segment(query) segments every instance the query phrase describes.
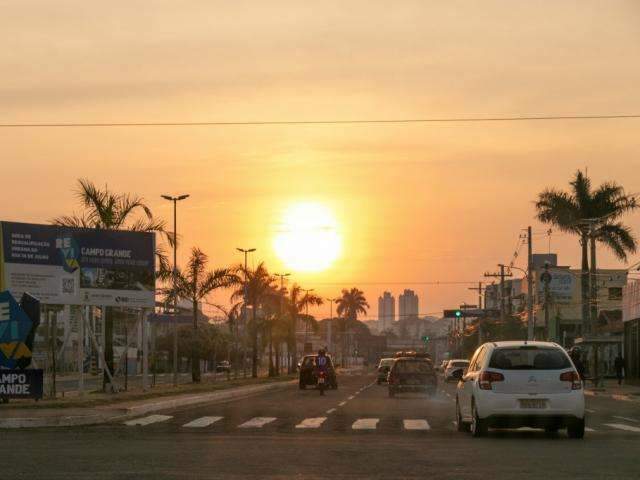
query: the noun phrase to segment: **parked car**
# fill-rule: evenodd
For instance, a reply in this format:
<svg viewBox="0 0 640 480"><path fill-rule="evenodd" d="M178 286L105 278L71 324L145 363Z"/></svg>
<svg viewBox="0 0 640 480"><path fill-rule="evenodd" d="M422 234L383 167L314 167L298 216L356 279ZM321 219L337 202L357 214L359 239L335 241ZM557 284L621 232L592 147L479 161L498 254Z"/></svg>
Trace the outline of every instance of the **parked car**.
<svg viewBox="0 0 640 480"><path fill-rule="evenodd" d="M463 376L464 372L468 368L469 364L469 360L463 359L453 359L448 361L446 368L445 366L444 375L445 381L456 381Z"/></svg>
<svg viewBox="0 0 640 480"><path fill-rule="evenodd" d="M437 389L437 376L430 359L419 355L413 355L411 356L402 356L394 359L388 374L388 393L390 397L394 397L397 393L406 392L418 392L425 393L431 396L435 394Z"/></svg>
<svg viewBox="0 0 640 480"><path fill-rule="evenodd" d="M475 437L486 435L488 428L524 427L544 428L548 432L555 432L565 427L570 438L583 438L585 429L585 406L583 386L574 364L564 349L555 343L545 342L511 341L486 343L476 350L466 373L458 383L456 395L456 412L458 431L470 430Z"/></svg>
<svg viewBox="0 0 640 480"><path fill-rule="evenodd" d="M377 382L378 386L384 382L387 382L387 378L390 368L393 363L394 359L392 358L384 358L380 360L378 367Z"/></svg>
<svg viewBox="0 0 640 480"><path fill-rule="evenodd" d="M317 355L306 355L299 361L299 388L303 390L308 386L317 386L317 376L315 370L315 363ZM331 357L327 354L328 362L328 378L325 380L329 388L336 389L338 388L337 377L336 372Z"/></svg>
<svg viewBox="0 0 640 480"><path fill-rule="evenodd" d="M222 361L216 364L216 372L220 373L225 372L230 372L231 370L231 366L229 362L227 361Z"/></svg>

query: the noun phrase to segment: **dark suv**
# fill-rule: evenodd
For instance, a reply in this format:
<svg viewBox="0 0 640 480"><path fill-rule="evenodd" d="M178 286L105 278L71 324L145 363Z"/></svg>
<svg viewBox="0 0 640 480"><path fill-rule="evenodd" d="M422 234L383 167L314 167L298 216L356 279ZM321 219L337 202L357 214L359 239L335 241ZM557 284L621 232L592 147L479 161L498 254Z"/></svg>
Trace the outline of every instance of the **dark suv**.
<svg viewBox="0 0 640 480"><path fill-rule="evenodd" d="M388 392L390 397L394 397L395 393L408 392L418 392L425 393L431 396L435 394L437 389L437 378L435 370L430 359L425 357L417 356L397 357L391 366L388 377Z"/></svg>
<svg viewBox="0 0 640 480"><path fill-rule="evenodd" d="M304 389L308 386L317 386L317 377L315 373L315 363L317 355L305 355L300 362L299 373L299 388ZM334 389L338 388L336 372L335 371L331 357L327 355L328 363L328 373L327 384L329 388Z"/></svg>

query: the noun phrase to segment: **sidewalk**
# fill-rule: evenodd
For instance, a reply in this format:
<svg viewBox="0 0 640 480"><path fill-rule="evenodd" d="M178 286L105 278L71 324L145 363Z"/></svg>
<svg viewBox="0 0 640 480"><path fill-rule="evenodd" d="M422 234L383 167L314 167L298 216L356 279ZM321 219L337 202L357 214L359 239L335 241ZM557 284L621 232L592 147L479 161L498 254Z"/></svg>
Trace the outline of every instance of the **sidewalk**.
<svg viewBox="0 0 640 480"><path fill-rule="evenodd" d="M264 392L286 388L294 382L287 377L278 380L266 381L259 379L251 381L248 385L238 386L217 384L210 389L196 392L169 395L165 389L154 396L154 392L147 393L145 398L127 400L124 396L110 398L110 402L101 397L97 398L88 398L66 402L50 402L50 408L45 401L38 405L21 403L2 405L0 409L0 429L51 427L64 427L90 425L113 422L157 411L208 403L224 402L259 394Z"/></svg>
<svg viewBox="0 0 640 480"><path fill-rule="evenodd" d="M608 397L616 400L629 401L636 401L640 402L640 386L634 385L618 385L616 380L610 379L604 380L604 388L585 387L585 395L592 396L599 396Z"/></svg>

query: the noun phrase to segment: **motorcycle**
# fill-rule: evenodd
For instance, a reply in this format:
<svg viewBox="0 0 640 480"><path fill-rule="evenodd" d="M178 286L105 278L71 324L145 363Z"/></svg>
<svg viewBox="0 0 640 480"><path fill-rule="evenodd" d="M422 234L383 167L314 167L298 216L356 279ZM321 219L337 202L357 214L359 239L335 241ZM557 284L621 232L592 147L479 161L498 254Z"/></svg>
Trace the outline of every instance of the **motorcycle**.
<svg viewBox="0 0 640 480"><path fill-rule="evenodd" d="M317 383L318 388L320 392L320 395L322 396L324 395L324 391L326 387L326 372L322 371L321 370L318 374Z"/></svg>

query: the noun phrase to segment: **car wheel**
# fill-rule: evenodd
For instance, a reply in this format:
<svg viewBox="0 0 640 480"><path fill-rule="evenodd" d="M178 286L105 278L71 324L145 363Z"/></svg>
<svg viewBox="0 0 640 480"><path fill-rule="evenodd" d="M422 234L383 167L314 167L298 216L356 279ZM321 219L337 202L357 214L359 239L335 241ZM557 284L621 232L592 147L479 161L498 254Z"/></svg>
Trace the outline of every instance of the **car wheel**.
<svg viewBox="0 0 640 480"><path fill-rule="evenodd" d="M459 404L458 400L456 398L456 415L457 431L462 432L468 432L469 430L469 425L463 421Z"/></svg>
<svg viewBox="0 0 640 480"><path fill-rule="evenodd" d="M585 422L584 418L570 423L567 429L567 433L569 438L576 439L581 439L584 437L585 429Z"/></svg>
<svg viewBox="0 0 640 480"><path fill-rule="evenodd" d="M382 382L379 378L377 381L377 385L381 385Z"/></svg>
<svg viewBox="0 0 640 480"><path fill-rule="evenodd" d="M305 390L306 388L306 384L301 381L300 383L299 381L299 389L301 390Z"/></svg>
<svg viewBox="0 0 640 480"><path fill-rule="evenodd" d="M480 419L475 405L476 404L472 403L472 419L470 429L473 437L481 437L486 436L488 432L488 428L486 420Z"/></svg>
<svg viewBox="0 0 640 480"><path fill-rule="evenodd" d="M395 395L395 391L391 389L388 389L388 394L390 398L393 398Z"/></svg>

